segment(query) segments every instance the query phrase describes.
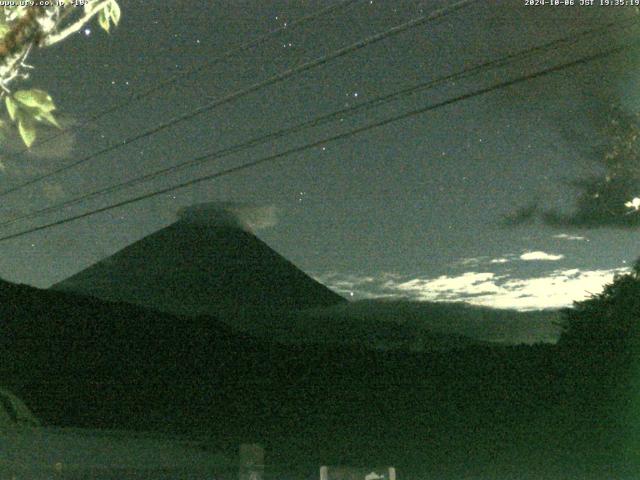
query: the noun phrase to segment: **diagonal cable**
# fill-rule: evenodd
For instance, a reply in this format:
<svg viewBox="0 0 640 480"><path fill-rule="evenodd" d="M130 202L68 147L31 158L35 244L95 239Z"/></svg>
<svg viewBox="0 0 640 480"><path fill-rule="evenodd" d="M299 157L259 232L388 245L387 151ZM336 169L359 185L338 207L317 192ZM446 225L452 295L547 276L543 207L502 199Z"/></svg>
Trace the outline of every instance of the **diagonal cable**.
<svg viewBox="0 0 640 480"><path fill-rule="evenodd" d="M99 156L113 151L140 140L151 136L177 124L194 118L215 108L241 98L261 89L283 81L295 75L315 68L390 37L400 34L410 29L418 27L428 22L452 13L480 0L461 0L449 6L441 8L429 14L397 26L375 35L371 36L319 58L312 60L294 68L288 69L261 82L256 83L242 90L234 92L222 98L160 124L150 129L104 148L96 152L15 186L0 192L0 197L7 195L71 169L77 166L88 162Z"/></svg>
<svg viewBox="0 0 640 480"><path fill-rule="evenodd" d="M328 137L250 162L164 188L66 218L11 234L0 237L0 242L20 237L35 232L61 225L97 214L200 183L225 176L263 164L273 162L287 156L298 153L330 143L348 138L378 128L465 100L527 81L547 76L560 71L589 63L619 53L640 47L640 43L636 42L629 45L613 48L566 63L547 68L543 70L454 97L428 106L413 110L370 124L350 130L346 132ZM206 155L196 160L207 158Z"/></svg>

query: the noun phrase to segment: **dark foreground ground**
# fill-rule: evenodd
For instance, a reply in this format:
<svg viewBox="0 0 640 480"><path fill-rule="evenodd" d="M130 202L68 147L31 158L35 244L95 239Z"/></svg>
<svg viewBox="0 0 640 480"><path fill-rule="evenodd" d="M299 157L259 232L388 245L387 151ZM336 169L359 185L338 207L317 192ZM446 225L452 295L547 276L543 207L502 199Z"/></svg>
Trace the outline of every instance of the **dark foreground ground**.
<svg viewBox="0 0 640 480"><path fill-rule="evenodd" d="M399 478L478 479L582 479L637 478L638 418L636 354L630 351L616 352L606 347L590 351L551 345L501 347L475 346L439 353L376 352L358 348L335 348L328 346L286 346L240 335L211 317L191 318L171 316L123 304L109 304L75 296L2 283L0 290L0 383L16 392L46 424L92 428L121 428L207 436L212 447L233 456L242 442L258 442L266 448L266 478L318 478L318 467L324 464L395 465Z"/></svg>

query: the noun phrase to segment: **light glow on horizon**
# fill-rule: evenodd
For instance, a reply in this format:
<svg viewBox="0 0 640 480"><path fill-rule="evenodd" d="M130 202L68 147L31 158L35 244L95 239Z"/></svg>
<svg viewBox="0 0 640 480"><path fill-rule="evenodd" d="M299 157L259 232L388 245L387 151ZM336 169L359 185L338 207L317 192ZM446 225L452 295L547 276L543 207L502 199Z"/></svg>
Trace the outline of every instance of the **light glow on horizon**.
<svg viewBox="0 0 640 480"><path fill-rule="evenodd" d="M628 268L590 270L570 269L556 269L534 276L519 278L509 272L499 273L484 271L469 271L454 275L442 275L435 277L409 277L386 273L377 277L372 276L342 275L335 273L314 276L317 280L325 284L337 292L354 299L396 298L411 301L452 302L464 302L472 305L503 309L513 309L523 311L564 308L572 306L573 302L583 300L602 291L605 285L613 281L614 275L629 272Z"/></svg>

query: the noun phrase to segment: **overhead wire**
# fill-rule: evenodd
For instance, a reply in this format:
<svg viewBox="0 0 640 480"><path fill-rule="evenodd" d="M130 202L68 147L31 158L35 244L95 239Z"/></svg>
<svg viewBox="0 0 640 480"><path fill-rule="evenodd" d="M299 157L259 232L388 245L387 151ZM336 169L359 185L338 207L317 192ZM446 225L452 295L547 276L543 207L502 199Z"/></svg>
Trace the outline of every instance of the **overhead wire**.
<svg viewBox="0 0 640 480"><path fill-rule="evenodd" d="M21 215L0 223L0 228L10 225L22 220L29 219L59 210L82 202L91 198L119 191L132 186L197 165L226 157L252 147L312 128L377 107L416 93L448 82L461 80L480 73L485 70L502 67L514 61L521 61L539 53L553 49L565 44L577 43L581 38L597 34L615 27L625 28L637 25L635 18L632 22L612 22L608 24L550 41L545 44L521 50L496 59L478 64L470 68L391 93L371 99L366 102L326 114L290 127L277 130L213 152L207 153L205 157L200 157L183 162L78 196L63 202Z"/></svg>
<svg viewBox="0 0 640 480"><path fill-rule="evenodd" d="M620 46L589 55L573 61L561 64L486 87L445 100L400 114L335 135L318 140L252 161L211 174L199 177L171 186L140 195L76 215L0 237L0 242L6 241L39 231L51 228L147 199L200 183L222 177L260 165L275 161L287 156L341 140L440 108L527 81L547 76L557 72L611 56L632 48L634 49L640 47L640 43L636 42L629 45Z"/></svg>
<svg viewBox="0 0 640 480"><path fill-rule="evenodd" d="M0 198L88 162L99 156L116 150L137 141L151 136L177 124L194 118L207 112L257 91L285 80L295 75L315 68L390 37L397 35L406 31L455 12L467 6L481 0L461 0L446 7L440 8L426 15L422 16L361 40L331 53L286 70L263 81L255 83L244 89L234 92L212 102L160 124L150 129L113 144L89 155L0 192Z"/></svg>
<svg viewBox="0 0 640 480"><path fill-rule="evenodd" d="M238 54L259 46L276 35L288 31L324 16L349 7L363 0L343 0L302 17L288 21L285 25L271 30L254 39L243 43L230 49L218 57L205 61L187 70L163 80L148 88L132 95L124 101L98 112L81 122L80 127L93 122L129 106L133 103L141 100L163 90L167 87L187 78L197 74L208 68L228 60ZM34 143L39 146L54 140L67 133L78 128L77 124L70 128L63 128L55 134ZM20 155L28 152L30 148L25 148L14 155Z"/></svg>

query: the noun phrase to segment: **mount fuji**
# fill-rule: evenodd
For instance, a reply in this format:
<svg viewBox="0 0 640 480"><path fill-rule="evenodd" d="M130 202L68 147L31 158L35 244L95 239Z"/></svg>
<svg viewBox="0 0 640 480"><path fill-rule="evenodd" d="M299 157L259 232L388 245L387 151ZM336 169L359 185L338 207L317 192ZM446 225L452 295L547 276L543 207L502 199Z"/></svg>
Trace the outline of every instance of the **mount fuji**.
<svg viewBox="0 0 640 480"><path fill-rule="evenodd" d="M178 221L134 243L55 285L52 289L93 296L104 300L131 303L170 313L190 316L217 314L222 310L289 310L325 307L345 302L346 300L306 274L259 239L250 230L251 222L243 220L237 205L216 203L198 205L186 208L180 212Z"/></svg>

